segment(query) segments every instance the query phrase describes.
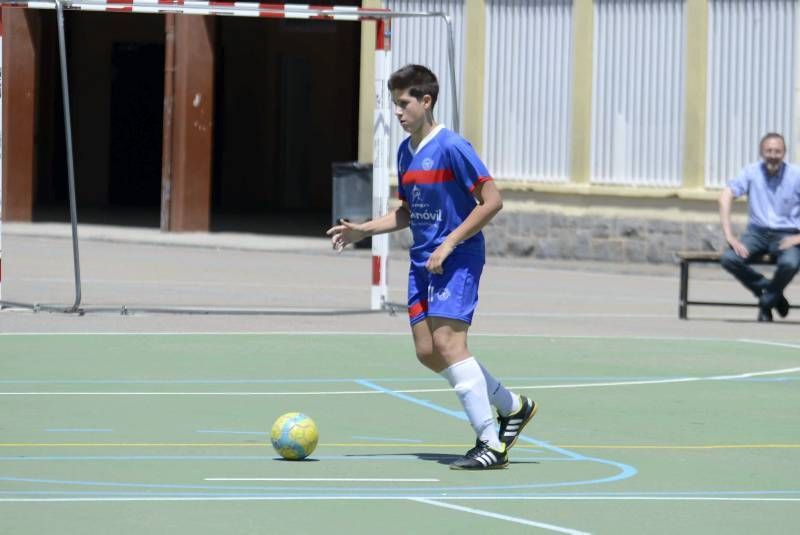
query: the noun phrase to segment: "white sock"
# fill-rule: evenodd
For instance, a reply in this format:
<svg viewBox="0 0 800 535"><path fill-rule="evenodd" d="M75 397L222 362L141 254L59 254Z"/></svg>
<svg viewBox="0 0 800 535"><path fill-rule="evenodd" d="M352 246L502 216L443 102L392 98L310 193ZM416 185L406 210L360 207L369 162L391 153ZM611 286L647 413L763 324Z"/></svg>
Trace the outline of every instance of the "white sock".
<svg viewBox="0 0 800 535"><path fill-rule="evenodd" d="M506 416L515 413L521 409L522 405L520 397L507 389L496 379L493 377L483 365L479 363L480 368L483 374L487 387L487 391L491 404L496 407L501 416Z"/></svg>
<svg viewBox="0 0 800 535"><path fill-rule="evenodd" d="M493 449L502 450L503 446L498 437L494 422L494 418L489 400L484 376L478 363L473 357L469 358L451 365L440 373L455 390L471 424L480 441L484 441Z"/></svg>

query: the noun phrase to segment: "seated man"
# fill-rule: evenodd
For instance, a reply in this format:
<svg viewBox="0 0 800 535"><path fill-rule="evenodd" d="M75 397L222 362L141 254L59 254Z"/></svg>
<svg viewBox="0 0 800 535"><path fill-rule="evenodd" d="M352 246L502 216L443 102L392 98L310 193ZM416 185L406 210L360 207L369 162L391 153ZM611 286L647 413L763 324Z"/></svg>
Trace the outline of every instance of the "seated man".
<svg viewBox="0 0 800 535"><path fill-rule="evenodd" d="M761 161L746 165L737 178L730 181L719 197L719 206L722 229L726 240L730 247L723 255L721 264L759 299L758 321L769 322L773 320L771 309L775 308L783 318L789 313L789 304L782 292L800 268L800 167L783 162L786 151L784 137L776 133L769 133L763 137L760 143ZM733 199L743 195L748 195L749 222L746 230L738 240L731 230L730 213ZM777 268L771 281L748 265L748 260L764 254L772 254L777 260Z"/></svg>

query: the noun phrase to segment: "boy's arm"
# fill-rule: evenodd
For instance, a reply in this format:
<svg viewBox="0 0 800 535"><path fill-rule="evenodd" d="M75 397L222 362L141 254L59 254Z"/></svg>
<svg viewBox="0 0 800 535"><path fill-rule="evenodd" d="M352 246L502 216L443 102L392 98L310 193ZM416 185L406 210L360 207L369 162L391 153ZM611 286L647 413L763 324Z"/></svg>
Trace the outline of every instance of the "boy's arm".
<svg viewBox="0 0 800 535"><path fill-rule="evenodd" d="M450 233L441 245L433 252L426 265L430 272L439 274L443 273L443 263L457 245L478 233L502 208L503 204L501 195L493 180L478 183L473 193L479 202L468 216L454 231Z"/></svg>
<svg viewBox="0 0 800 535"><path fill-rule="evenodd" d="M332 245L335 250L340 251L347 245L351 243L355 243L367 237L380 234L397 231L408 227L410 222L410 210L406 201L401 206L380 218L359 224L355 224L342 220L339 225L335 225L328 230L326 234L331 237Z"/></svg>

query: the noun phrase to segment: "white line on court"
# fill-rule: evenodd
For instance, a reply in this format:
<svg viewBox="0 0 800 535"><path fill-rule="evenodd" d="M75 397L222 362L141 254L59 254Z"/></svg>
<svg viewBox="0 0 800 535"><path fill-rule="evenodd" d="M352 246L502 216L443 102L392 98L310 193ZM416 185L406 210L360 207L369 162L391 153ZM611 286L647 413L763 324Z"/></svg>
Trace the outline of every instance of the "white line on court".
<svg viewBox="0 0 800 535"><path fill-rule="evenodd" d="M585 532L563 527L545 523L533 521L522 518L510 516L453 504L424 498L412 498L411 501L435 506L487 517L511 522L540 528L561 533L572 535L589 535Z"/></svg>
<svg viewBox="0 0 800 535"><path fill-rule="evenodd" d="M357 391L317 391L295 392L0 392L0 396L68 396L73 395L92 396L250 396L343 395L378 394L385 394L385 392L374 390L361 390ZM800 367L751 372L738 374L694 377L682 377L667 379L610 382L521 386L509 385L513 390L539 390L585 388L685 383L692 382L734 380L762 376L790 374L800 372ZM392 393L414 394L423 393L437 393L452 392L450 388L439 388L437 389L415 389L393 390Z"/></svg>
<svg viewBox="0 0 800 535"><path fill-rule="evenodd" d="M765 341L752 339L740 339L737 341L748 343L766 345L774 346L791 348L796 349L800 349L800 345L780 342Z"/></svg>
<svg viewBox="0 0 800 535"><path fill-rule="evenodd" d="M144 280L88 279L82 278L82 283L100 285L104 284L113 285L152 286L166 286L170 287L179 286L197 286L197 281L191 282L187 282L183 280ZM269 288L278 288L287 290L300 289L307 289L309 285L293 284L273 284L256 282L250 283L246 282L228 281L223 282L207 281L203 281L203 286L238 287ZM26 278L20 278L16 281L31 283L73 283L73 278L44 278L40 279ZM345 291L362 290L363 286L334 285L324 286L316 284L313 287L324 290L340 290Z"/></svg>
<svg viewBox="0 0 800 535"><path fill-rule="evenodd" d="M272 335L297 337L316 336L397 336L409 337L409 332L404 326L402 330L394 331L248 331L229 332L219 331L202 332L196 331L178 332L170 331L160 332L156 331L144 332L7 332L0 332L0 336L255 336ZM527 333L491 333L471 332L469 337L515 338L560 339L617 340L672 341L723 342L745 341L719 337L647 336L615 335L558 335Z"/></svg>
<svg viewBox="0 0 800 535"><path fill-rule="evenodd" d="M39 502L153 502L186 501L378 501L415 500L421 498L412 496L198 496L194 497L184 496L149 496L147 497L75 497L53 498L0 498L0 503ZM436 497L437 502L450 501L638 501L737 502L775 502L796 503L800 502L800 498L764 497L737 497L673 496L548 496L483 496L461 497Z"/></svg>
<svg viewBox="0 0 800 535"><path fill-rule="evenodd" d="M245 481L292 482L439 482L439 479L429 478L205 478L204 481L236 481L240 482Z"/></svg>
<svg viewBox="0 0 800 535"><path fill-rule="evenodd" d="M649 319L658 318L672 318L674 314L648 314L644 313L640 314L622 313L582 313L566 312L562 313L548 312L534 313L536 312L504 312L482 312L481 315L488 317L521 317L544 318L645 318Z"/></svg>
<svg viewBox="0 0 800 535"><path fill-rule="evenodd" d="M384 392L364 390L362 391L326 391L304 392L154 392L44 392L0 392L0 395L7 396L21 395L24 396L100 396L278 396L287 395L291 396L302 395L345 395L368 394L382 394ZM419 392L440 391L444 392L451 390L445 389L439 390L423 390ZM418 391L407 390L409 391L396 391L399 392L416 392Z"/></svg>

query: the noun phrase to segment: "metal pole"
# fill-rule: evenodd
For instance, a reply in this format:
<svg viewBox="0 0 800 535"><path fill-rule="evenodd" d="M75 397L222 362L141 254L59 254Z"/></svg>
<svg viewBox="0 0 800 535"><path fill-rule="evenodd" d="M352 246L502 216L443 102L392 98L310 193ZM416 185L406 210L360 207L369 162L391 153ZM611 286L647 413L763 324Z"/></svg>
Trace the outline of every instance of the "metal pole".
<svg viewBox="0 0 800 535"><path fill-rule="evenodd" d="M64 27L63 0L55 0L57 11L57 21L59 41L60 62L62 81L62 95L63 101L68 174L70 216L72 229L72 234L75 286L75 300L73 306L65 312L78 312L81 300L81 291L80 268L77 226L77 217L75 183L73 155L72 133L70 113L65 33Z"/></svg>
<svg viewBox="0 0 800 535"><path fill-rule="evenodd" d="M175 48L175 14L171 13L165 15L165 68L163 114L162 161L162 186L161 193L160 226L161 231L166 232L170 231L171 199L173 156L173 126L174 106Z"/></svg>
<svg viewBox="0 0 800 535"><path fill-rule="evenodd" d="M450 71L451 91L451 96L453 103L453 129L455 132L460 134L460 121L457 91L457 81L455 66L455 49L451 17L444 14L442 14L446 24L448 43L448 55Z"/></svg>

